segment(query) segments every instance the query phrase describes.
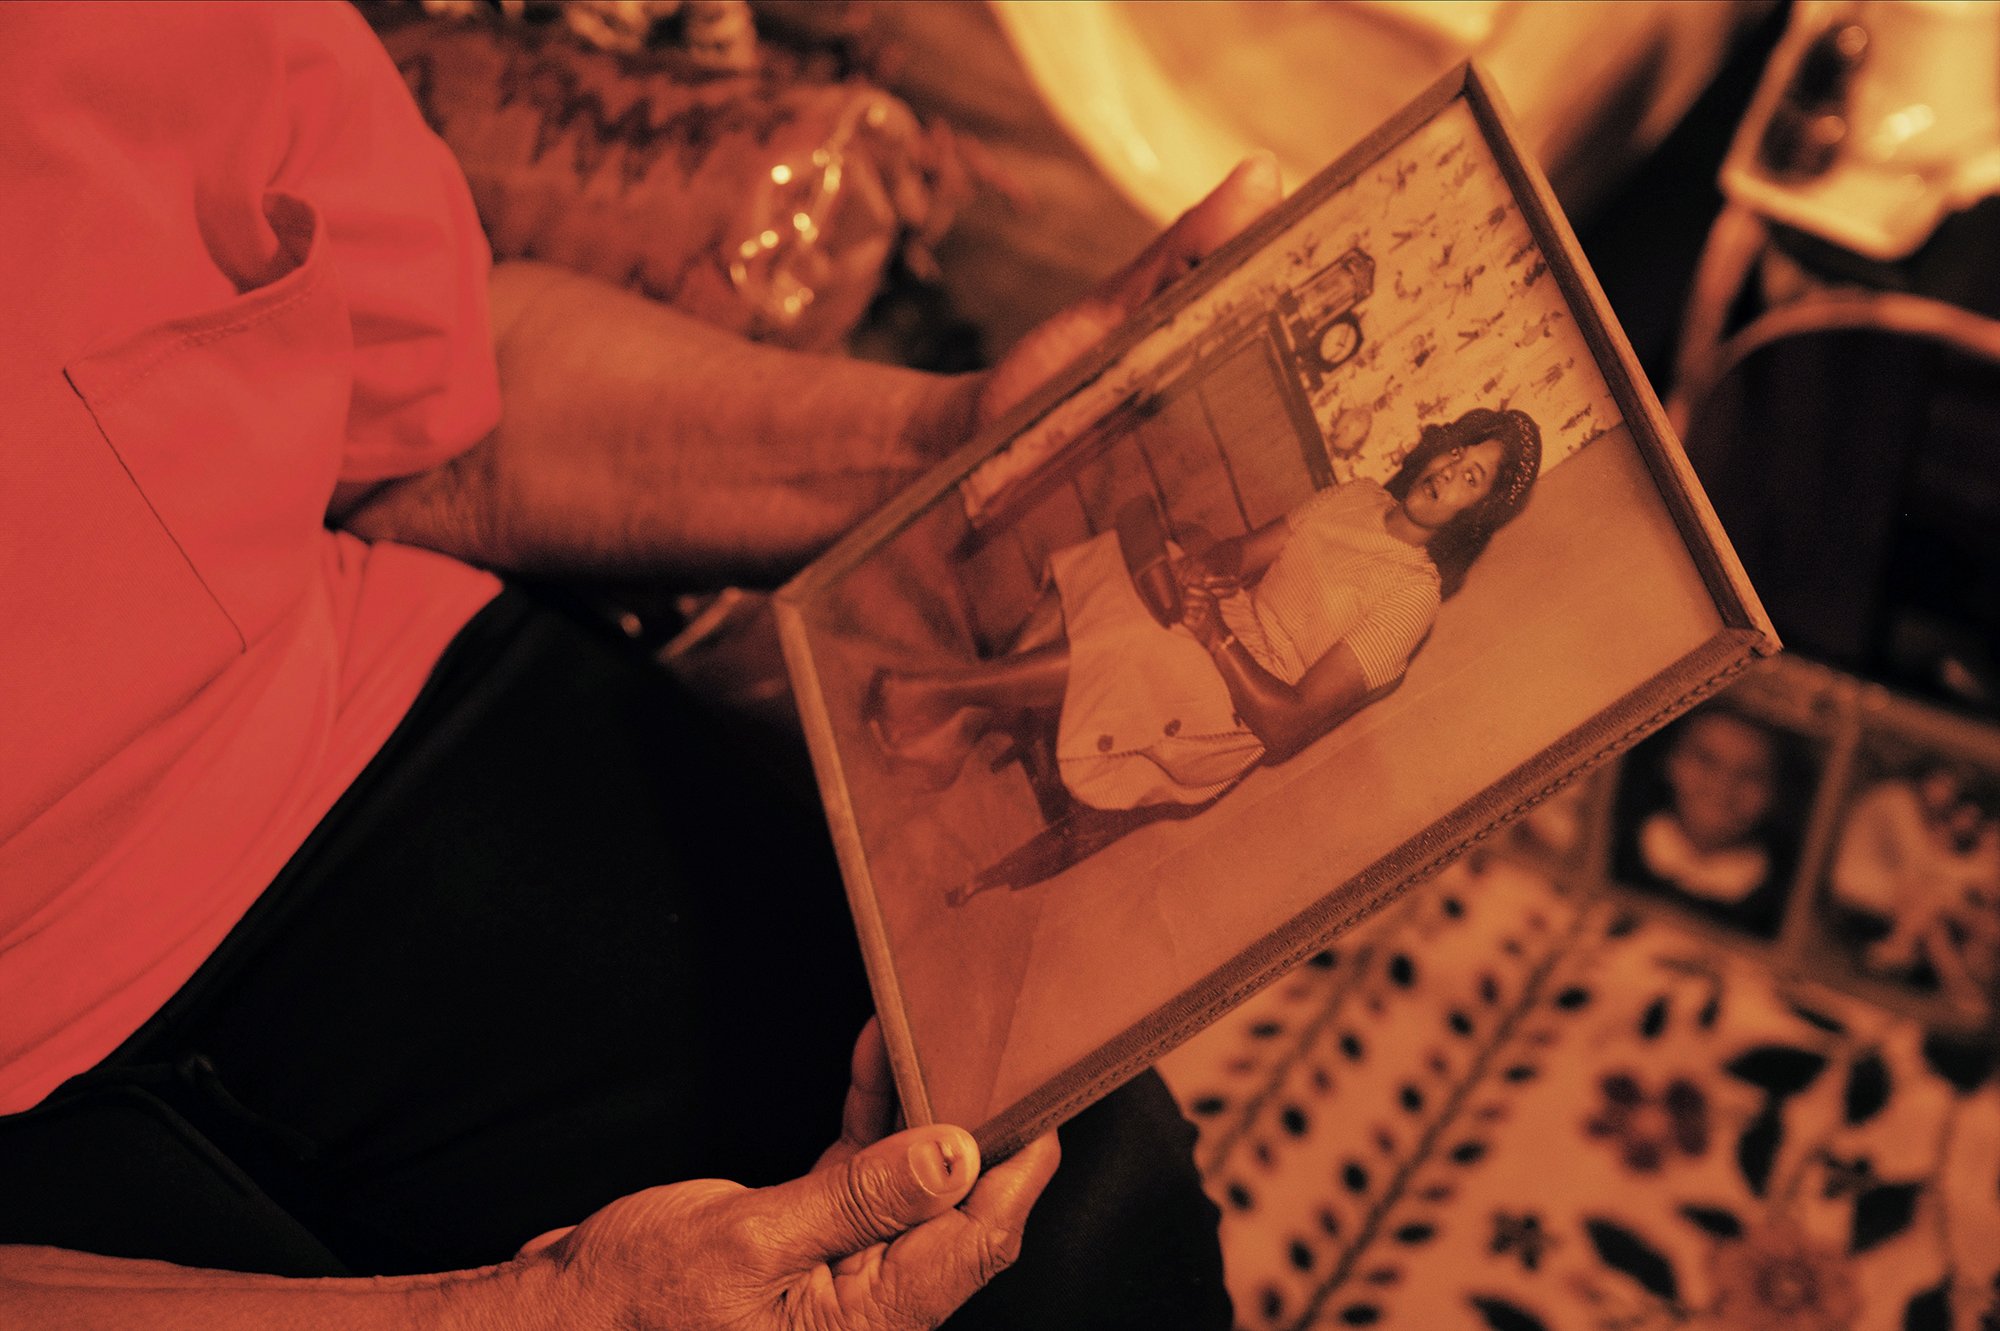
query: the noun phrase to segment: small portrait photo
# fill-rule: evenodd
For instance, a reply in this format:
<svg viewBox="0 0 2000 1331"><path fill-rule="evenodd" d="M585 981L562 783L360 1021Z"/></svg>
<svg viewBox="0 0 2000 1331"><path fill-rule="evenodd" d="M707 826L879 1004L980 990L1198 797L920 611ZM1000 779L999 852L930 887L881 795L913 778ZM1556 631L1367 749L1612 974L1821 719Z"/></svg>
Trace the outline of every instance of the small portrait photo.
<svg viewBox="0 0 2000 1331"><path fill-rule="evenodd" d="M1573 885L1589 875L1608 796L1609 778L1604 770L1594 770L1547 796L1522 813L1505 831L1495 846L1501 853Z"/></svg>
<svg viewBox="0 0 2000 1331"><path fill-rule="evenodd" d="M1564 277L1568 241L1529 194L1497 122L1463 95L1439 99L1297 194L1267 224L1004 428L1004 435L926 479L779 597L780 621L907 1104L970 1125L1061 1112L1212 1006L1217 1011L1290 953L1467 847L1510 810L1631 730L1604 718L1644 694L1653 713L1762 642L1673 479L1679 474L1605 334L1587 289Z"/></svg>
<svg viewBox="0 0 2000 1331"><path fill-rule="evenodd" d="M1906 733L1871 728L1863 737L1815 896L1813 917L1825 950L1855 977L1940 1003L1961 1019L1990 1020L2000 988L2000 772L1963 754L1924 745Z"/></svg>
<svg viewBox="0 0 2000 1331"><path fill-rule="evenodd" d="M1706 922L1741 940L1776 941L1782 933L1830 740L1795 728L1791 721L1763 705L1764 681L1753 681L1688 712L1633 749L1623 763L1611 802L1608 877L1616 886Z"/></svg>

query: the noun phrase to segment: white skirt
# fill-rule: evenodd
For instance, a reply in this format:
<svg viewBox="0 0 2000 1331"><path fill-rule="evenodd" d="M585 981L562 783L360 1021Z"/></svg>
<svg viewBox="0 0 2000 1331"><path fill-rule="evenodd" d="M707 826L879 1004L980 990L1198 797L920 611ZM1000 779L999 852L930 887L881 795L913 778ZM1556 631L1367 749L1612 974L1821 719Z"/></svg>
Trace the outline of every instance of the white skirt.
<svg viewBox="0 0 2000 1331"><path fill-rule="evenodd" d="M1051 555L1051 572L1061 598L1070 657L1057 741L1057 757L1065 785L1078 800L1100 809L1125 809L1157 803L1202 803L1223 791L1264 755L1263 745L1236 717L1234 703L1206 648L1184 627L1162 628L1137 594L1113 531Z"/></svg>

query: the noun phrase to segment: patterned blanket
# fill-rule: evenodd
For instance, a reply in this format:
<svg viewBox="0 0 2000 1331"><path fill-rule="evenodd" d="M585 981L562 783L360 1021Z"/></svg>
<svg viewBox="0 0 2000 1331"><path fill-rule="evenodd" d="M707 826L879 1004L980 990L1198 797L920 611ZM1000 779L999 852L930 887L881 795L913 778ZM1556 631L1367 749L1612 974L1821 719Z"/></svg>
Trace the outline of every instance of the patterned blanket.
<svg viewBox="0 0 2000 1331"><path fill-rule="evenodd" d="M1601 896L1564 894L1543 875L1490 855L1459 865L1175 1052L1161 1069L1202 1131L1199 1164L1219 1206L1239 1327L1300 1329L1382 1325L1438 1331L1622 1331L1690 1327L1770 1331L2000 1331L2000 1095L1992 1047L1944 1038L1851 998L1782 981L1750 958Z"/></svg>

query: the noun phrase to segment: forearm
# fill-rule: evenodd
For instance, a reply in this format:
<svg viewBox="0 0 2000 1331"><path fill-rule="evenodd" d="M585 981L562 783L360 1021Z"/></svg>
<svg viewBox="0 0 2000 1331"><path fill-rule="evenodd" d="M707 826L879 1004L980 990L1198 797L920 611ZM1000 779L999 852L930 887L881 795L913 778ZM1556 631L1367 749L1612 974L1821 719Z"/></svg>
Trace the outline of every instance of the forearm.
<svg viewBox="0 0 2000 1331"><path fill-rule="evenodd" d="M1199 562L1208 572L1247 583L1257 581L1268 569L1282 549L1289 532L1288 521L1282 517L1262 527L1217 540L1201 553Z"/></svg>
<svg viewBox="0 0 2000 1331"><path fill-rule="evenodd" d="M1368 685L1357 658L1344 642L1337 644L1292 684L1268 672L1218 620L1201 636L1244 724L1258 737L1274 760L1289 758L1355 711L1367 697Z"/></svg>
<svg viewBox="0 0 2000 1331"><path fill-rule="evenodd" d="M1238 715L1274 759L1288 757L1310 739L1304 702L1298 690L1265 670L1232 634L1217 634L1208 645L1210 654L1233 702Z"/></svg>
<svg viewBox="0 0 2000 1331"><path fill-rule="evenodd" d="M535 1303L520 1287L520 1264L435 1275L363 1279L298 1279L182 1267L162 1262L103 1257L50 1248L0 1245L0 1313L9 1328L159 1331L227 1331L248 1327L261 1331L429 1331L517 1331L554 1322L534 1317Z"/></svg>
<svg viewBox="0 0 2000 1331"><path fill-rule="evenodd" d="M943 378L895 367L791 352L750 343L620 289L546 265L518 263L497 266L492 283L493 323L502 384L503 418L493 436L443 468L385 486L361 501L344 520L358 534L428 546L483 564L517 571L678 577L689 582L779 578L807 560L972 433L975 381Z"/></svg>

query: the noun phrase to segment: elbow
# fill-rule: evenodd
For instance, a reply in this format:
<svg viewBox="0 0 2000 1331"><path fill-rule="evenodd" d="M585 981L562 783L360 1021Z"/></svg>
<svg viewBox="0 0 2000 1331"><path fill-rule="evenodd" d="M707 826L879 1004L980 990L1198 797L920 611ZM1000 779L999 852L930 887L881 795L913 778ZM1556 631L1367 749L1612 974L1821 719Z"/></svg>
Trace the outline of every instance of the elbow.
<svg viewBox="0 0 2000 1331"><path fill-rule="evenodd" d="M1264 741L1264 761L1271 764L1282 763L1296 756L1310 741L1302 737L1287 735L1274 737Z"/></svg>
<svg viewBox="0 0 2000 1331"><path fill-rule="evenodd" d="M1328 729L1332 723L1322 726L1310 726L1295 718L1271 717L1256 719L1245 717L1245 725L1264 747L1266 762L1276 763L1285 761L1295 756Z"/></svg>
<svg viewBox="0 0 2000 1331"><path fill-rule="evenodd" d="M1263 745L1266 751L1266 762L1285 762L1329 733L1357 710L1357 700L1326 710L1312 713L1284 712L1269 714L1259 718L1245 717L1245 724Z"/></svg>

